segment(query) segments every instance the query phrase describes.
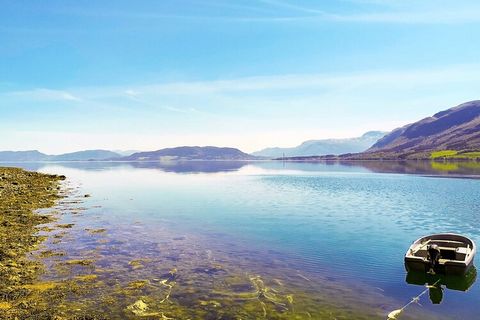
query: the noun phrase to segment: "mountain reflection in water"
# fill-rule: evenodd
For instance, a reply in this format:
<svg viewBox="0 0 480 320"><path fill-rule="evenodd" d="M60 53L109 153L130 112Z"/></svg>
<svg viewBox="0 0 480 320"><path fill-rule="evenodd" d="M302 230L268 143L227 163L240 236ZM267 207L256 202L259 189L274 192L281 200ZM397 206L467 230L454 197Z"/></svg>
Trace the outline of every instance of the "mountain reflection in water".
<svg viewBox="0 0 480 320"><path fill-rule="evenodd" d="M480 162L470 161L427 161L423 160L415 161L332 161L317 162L284 161L198 161L164 161L152 162L148 161L132 162L100 161L77 161L55 162L39 162L1 163L2 166L11 166L20 167L30 170L40 170L41 168L54 165L69 168L86 169L90 171L124 167L146 169L157 169L164 172L181 173L218 173L239 171L246 167L263 170L284 170L304 172L329 172L333 169L338 172L364 172L410 174L416 175L475 178L480 178Z"/></svg>

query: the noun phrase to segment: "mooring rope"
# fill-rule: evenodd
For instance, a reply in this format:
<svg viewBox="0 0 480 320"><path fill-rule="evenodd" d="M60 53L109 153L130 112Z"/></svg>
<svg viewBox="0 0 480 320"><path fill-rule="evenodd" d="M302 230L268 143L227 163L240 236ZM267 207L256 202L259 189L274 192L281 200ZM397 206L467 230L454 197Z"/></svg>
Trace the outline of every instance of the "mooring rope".
<svg viewBox="0 0 480 320"><path fill-rule="evenodd" d="M418 295L414 297L406 304L401 308L393 311L388 314L387 319L388 320L394 320L398 319L398 317L407 307L413 303L419 303L420 297L425 294L431 289L429 288L435 287L440 282L440 278L434 284L430 285L426 284L426 289L424 290Z"/></svg>

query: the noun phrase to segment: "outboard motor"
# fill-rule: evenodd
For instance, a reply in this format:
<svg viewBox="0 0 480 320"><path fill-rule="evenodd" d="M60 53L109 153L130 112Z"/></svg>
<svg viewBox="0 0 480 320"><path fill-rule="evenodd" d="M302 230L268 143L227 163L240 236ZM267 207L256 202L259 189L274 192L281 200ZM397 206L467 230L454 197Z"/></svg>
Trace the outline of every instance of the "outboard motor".
<svg viewBox="0 0 480 320"><path fill-rule="evenodd" d="M438 245L436 244L432 244L428 246L428 259L430 263L431 269L435 269L434 268L438 263L438 262L441 257L441 253Z"/></svg>
<svg viewBox="0 0 480 320"><path fill-rule="evenodd" d="M438 284L439 285L434 285L428 286L429 288L429 297L433 305L434 304L439 304L442 302L443 298L443 288Z"/></svg>

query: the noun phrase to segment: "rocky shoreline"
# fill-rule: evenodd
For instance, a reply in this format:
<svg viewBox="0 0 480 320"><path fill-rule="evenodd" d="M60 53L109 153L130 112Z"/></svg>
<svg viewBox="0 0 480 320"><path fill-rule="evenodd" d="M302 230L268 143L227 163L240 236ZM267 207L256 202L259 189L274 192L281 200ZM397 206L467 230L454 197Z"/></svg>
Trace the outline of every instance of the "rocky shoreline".
<svg viewBox="0 0 480 320"><path fill-rule="evenodd" d="M0 168L0 319L21 319L31 314L35 314L36 310L41 307L32 297L32 290L28 288L34 283L42 269L41 263L29 258L29 254L45 239L38 234L42 224L52 222L55 218L51 215L39 214L36 209L52 207L61 196L60 180L65 180L65 176L49 175L35 172L31 172L16 168Z"/></svg>

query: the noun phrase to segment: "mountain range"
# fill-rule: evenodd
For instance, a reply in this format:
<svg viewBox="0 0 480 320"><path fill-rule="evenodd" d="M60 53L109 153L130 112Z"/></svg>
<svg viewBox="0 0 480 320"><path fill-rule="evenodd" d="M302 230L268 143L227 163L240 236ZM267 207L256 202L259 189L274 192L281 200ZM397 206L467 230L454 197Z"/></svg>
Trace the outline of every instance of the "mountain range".
<svg viewBox="0 0 480 320"><path fill-rule="evenodd" d="M0 152L0 161L5 162L16 162L55 161L168 161L191 160L254 160L258 158L234 148L225 148L208 146L206 147L192 146L194 147L181 147L161 149L156 151L142 152L136 152L128 156L124 156L116 152L105 150L88 150L56 155L47 155L36 150L26 151L4 151Z"/></svg>
<svg viewBox="0 0 480 320"><path fill-rule="evenodd" d="M378 141L370 148L366 150L365 155L376 157L401 158L421 158L442 150L452 150L465 153L480 150L480 100L465 103L444 111L439 112L430 117L425 118L419 121L394 130L389 134Z"/></svg>
<svg viewBox="0 0 480 320"><path fill-rule="evenodd" d="M330 155L336 155L350 153L358 153L366 150L387 134L387 132L375 131L369 131L361 136L352 138L340 139L307 140L298 146L290 148L268 148L252 153L252 155L256 156L272 158L299 156Z"/></svg>
<svg viewBox="0 0 480 320"><path fill-rule="evenodd" d="M146 152L138 152L128 155L106 150L88 150L58 155L47 155L36 150L24 151L0 151L0 161L6 162L27 161L157 161L192 160L252 160L272 158L287 158L291 160L327 160L331 159L350 160L381 159L425 159L440 158L463 159L480 159L480 100L468 102L440 112L416 122L396 129L387 134L379 131L370 131L359 137L347 139L337 139L309 140L296 147L290 148L269 148L255 152L251 155L234 148L188 146L169 148Z"/></svg>
<svg viewBox="0 0 480 320"><path fill-rule="evenodd" d="M318 160L376 160L380 159L387 160L430 159L480 159L480 100L463 103L457 106L437 113L431 116L394 130L380 139L364 152L343 154L338 156L327 156L291 157L287 160L313 161Z"/></svg>
<svg viewBox="0 0 480 320"><path fill-rule="evenodd" d="M130 161L164 161L187 160L252 160L257 159L256 157L243 152L234 148L220 147L206 146L208 147L190 146L182 146L184 147L169 148L148 152L143 152L135 153L129 156L120 158L115 160Z"/></svg>
<svg viewBox="0 0 480 320"><path fill-rule="evenodd" d="M111 151L105 150L88 150L62 154L58 155L48 155L40 152L36 150L32 150L28 151L0 151L0 161L8 162L25 161L93 161L104 160L121 157L121 155L117 153Z"/></svg>

